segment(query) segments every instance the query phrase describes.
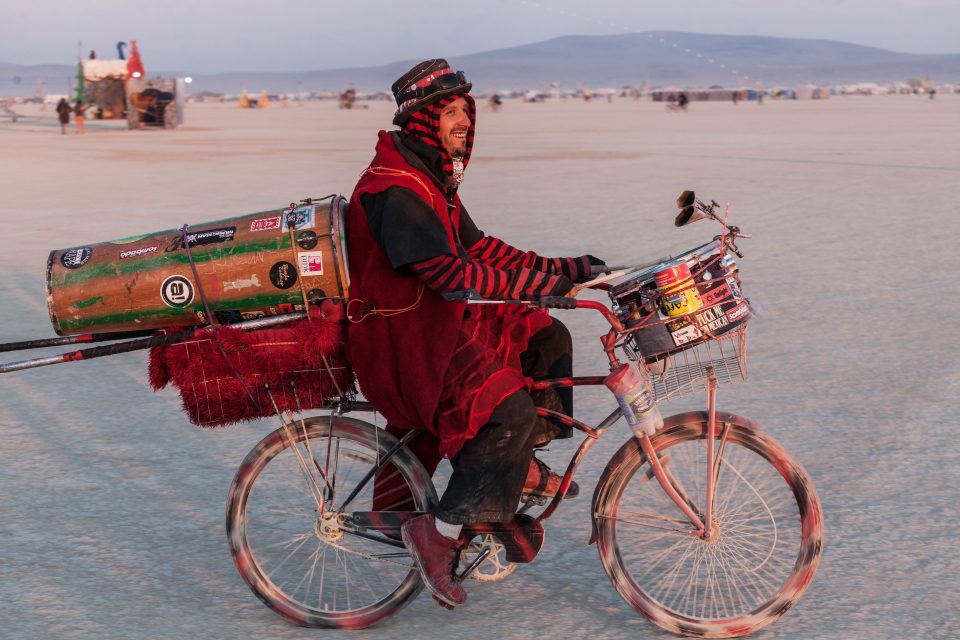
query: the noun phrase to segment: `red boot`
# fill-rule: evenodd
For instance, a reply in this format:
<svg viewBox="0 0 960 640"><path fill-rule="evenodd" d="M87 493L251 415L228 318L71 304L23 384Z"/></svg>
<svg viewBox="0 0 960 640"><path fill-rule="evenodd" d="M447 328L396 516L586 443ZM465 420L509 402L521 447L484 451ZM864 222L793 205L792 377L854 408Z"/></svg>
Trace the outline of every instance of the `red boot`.
<svg viewBox="0 0 960 640"><path fill-rule="evenodd" d="M453 573L456 565L459 550L462 546L461 542L446 537L436 529L434 516L430 513L410 519L402 526L401 533L403 541L407 548L427 587L440 604L448 608L463 604L467 598L467 594Z"/></svg>

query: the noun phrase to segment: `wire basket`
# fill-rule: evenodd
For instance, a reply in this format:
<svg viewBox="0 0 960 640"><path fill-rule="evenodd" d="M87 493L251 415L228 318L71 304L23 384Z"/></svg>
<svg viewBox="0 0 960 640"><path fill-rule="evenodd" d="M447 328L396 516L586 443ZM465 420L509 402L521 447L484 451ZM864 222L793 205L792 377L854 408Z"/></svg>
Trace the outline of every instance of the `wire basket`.
<svg viewBox="0 0 960 640"><path fill-rule="evenodd" d="M706 389L710 371L714 372L718 384L732 383L745 379L747 375L746 350L746 331L748 322L722 335L685 350L658 358L646 365L650 372L655 395L658 402L680 397Z"/></svg>

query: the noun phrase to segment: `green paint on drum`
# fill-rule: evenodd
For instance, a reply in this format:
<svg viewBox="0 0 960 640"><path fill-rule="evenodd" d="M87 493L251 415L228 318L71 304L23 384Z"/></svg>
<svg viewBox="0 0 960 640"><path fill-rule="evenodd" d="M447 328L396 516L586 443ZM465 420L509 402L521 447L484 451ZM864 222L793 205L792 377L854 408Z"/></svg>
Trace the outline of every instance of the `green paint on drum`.
<svg viewBox="0 0 960 640"><path fill-rule="evenodd" d="M115 277L119 275L130 275L165 267L173 263L189 264L190 260L183 249L175 251L145 258L124 261L116 260L99 264L88 264L86 269L72 270L64 269L51 277L51 284L58 287L80 284L102 277ZM259 253L267 251L281 251L292 247L288 234L284 236L261 242L242 242L230 247L217 247L209 249L193 249L192 254L194 264L202 264L218 260L224 260L232 257ZM267 259L262 262L266 265Z"/></svg>
<svg viewBox="0 0 960 640"><path fill-rule="evenodd" d="M77 319L60 319L59 325L62 331L72 331L107 326L123 325L133 328L140 326L146 328L163 326L162 320L170 321L169 326L200 325L197 314L204 311L202 303L178 309L172 308L147 311L128 311L84 317ZM256 311L260 308L275 307L279 305L303 304L299 290L295 290L293 294L282 292L276 294L255 296L238 300L232 300L227 303L213 304L209 305L212 312L242 309ZM184 320L192 316L195 322L186 324Z"/></svg>
<svg viewBox="0 0 960 640"><path fill-rule="evenodd" d="M103 296L97 296L92 298L91 298L74 302L71 306L75 308L82 309L90 307L98 303L103 304L104 302Z"/></svg>

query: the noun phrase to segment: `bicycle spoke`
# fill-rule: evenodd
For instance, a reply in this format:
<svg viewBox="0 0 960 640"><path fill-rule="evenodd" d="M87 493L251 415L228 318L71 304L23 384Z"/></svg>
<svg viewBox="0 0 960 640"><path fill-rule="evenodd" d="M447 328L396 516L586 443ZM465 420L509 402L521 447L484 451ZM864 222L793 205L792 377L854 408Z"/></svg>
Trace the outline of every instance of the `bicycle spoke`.
<svg viewBox="0 0 960 640"><path fill-rule="evenodd" d="M797 466L780 464L789 454L764 455L772 446L768 437L759 437L732 422L725 439L715 441L715 466L707 469L706 423L698 423L695 431L688 426L666 432L654 442L654 451L644 453L658 457L674 489L696 513L701 513L706 500L708 478L713 485L711 531L704 537L701 532L684 530L685 519L676 517L676 504L657 482L648 482L649 460L638 455L628 459L629 476L611 476L608 498L595 515L600 534L601 556L612 578L625 574L629 578L616 584L631 604L673 633L692 620L699 632L723 637L732 621L753 632L784 612L797 597L796 590L784 591L785 584L803 567L801 549L808 532L794 487L807 479L787 476L797 472Z"/></svg>

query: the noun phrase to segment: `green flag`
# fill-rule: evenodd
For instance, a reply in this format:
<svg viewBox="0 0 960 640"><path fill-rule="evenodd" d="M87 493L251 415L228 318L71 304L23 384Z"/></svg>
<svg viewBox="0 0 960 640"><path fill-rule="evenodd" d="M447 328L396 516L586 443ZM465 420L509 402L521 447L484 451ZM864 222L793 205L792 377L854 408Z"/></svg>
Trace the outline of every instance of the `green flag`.
<svg viewBox="0 0 960 640"><path fill-rule="evenodd" d="M84 102L84 75L82 61L78 59L76 79L75 98L75 102Z"/></svg>

